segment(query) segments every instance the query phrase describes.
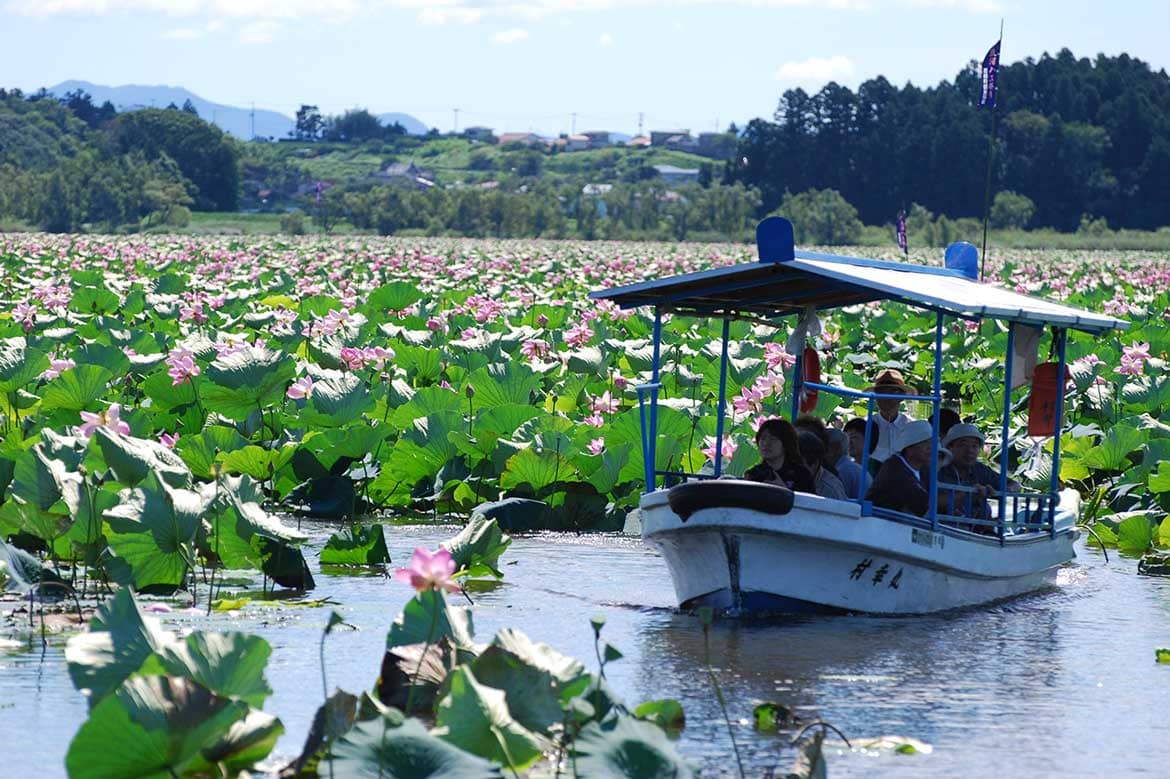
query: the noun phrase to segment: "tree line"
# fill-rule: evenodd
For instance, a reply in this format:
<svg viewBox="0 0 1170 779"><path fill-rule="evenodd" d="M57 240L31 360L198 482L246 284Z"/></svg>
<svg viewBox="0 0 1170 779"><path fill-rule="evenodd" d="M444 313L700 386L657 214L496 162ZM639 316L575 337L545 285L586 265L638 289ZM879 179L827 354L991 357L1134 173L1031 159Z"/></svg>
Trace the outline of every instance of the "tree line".
<svg viewBox="0 0 1170 779"><path fill-rule="evenodd" d="M786 192L833 188L856 207L866 224L886 223L914 203L951 218L982 215L993 111L979 108L980 72L974 61L954 79L924 90L909 84L901 89L880 77L861 83L856 92L832 82L811 96L800 88L784 92L772 121L756 118L744 130L735 162L727 166L726 178L760 189L765 212L778 206ZM1131 56L1078 58L1064 48L1056 55L1016 62L1000 69L992 191L1010 191L1029 199L1036 206L1029 225L1074 231L1085 217L1104 220L1113 228L1151 229L1170 223L1170 76Z"/></svg>

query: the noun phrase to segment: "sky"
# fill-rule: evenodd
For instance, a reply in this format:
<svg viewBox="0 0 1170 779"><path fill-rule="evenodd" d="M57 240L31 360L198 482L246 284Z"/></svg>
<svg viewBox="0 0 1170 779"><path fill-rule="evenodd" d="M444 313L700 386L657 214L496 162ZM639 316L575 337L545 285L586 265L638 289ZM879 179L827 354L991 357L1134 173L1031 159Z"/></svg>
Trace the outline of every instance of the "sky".
<svg viewBox="0 0 1170 779"><path fill-rule="evenodd" d="M831 80L852 87L881 74L894 83L927 86L951 79L972 60L980 60L1004 24L1003 57L1006 63L1068 48L1079 57L1127 52L1159 69L1170 69L1170 0L1118 0L1105 4L1083 0L438 0L0 0L0 86L31 91L74 78L108 86L133 84L181 86L215 103L273 109L292 117L300 104L313 104L331 116L352 108L407 113L443 131L480 124L502 132L560 133L605 130L634 134L640 129L686 129L698 133L773 115L782 92L797 86L813 92Z"/></svg>

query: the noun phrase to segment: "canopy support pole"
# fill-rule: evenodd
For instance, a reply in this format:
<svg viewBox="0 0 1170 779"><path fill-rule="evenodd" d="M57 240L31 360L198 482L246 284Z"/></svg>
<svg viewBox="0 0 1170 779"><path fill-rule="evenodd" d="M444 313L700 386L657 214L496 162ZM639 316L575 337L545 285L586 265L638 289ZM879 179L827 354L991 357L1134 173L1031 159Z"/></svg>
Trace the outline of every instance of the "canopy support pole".
<svg viewBox="0 0 1170 779"><path fill-rule="evenodd" d="M1007 491L1009 458L1009 441L1011 417L1011 398L1013 379L1012 375L1014 347L1015 325L1011 323L1008 330L1007 346L1004 367L1004 388L1001 439L999 495L999 512L998 535L1002 541L1006 523Z"/></svg>
<svg viewBox="0 0 1170 779"><path fill-rule="evenodd" d="M728 350L730 330L730 319L725 317L723 321L721 351L720 377L717 418L716 445L714 461L714 474L718 478L722 473L724 420L726 401L726 386L728 363Z"/></svg>
<svg viewBox="0 0 1170 779"><path fill-rule="evenodd" d="M656 490L656 452L657 430L657 403L659 391L661 330L662 320L661 309L656 306L653 330L653 349L652 378L649 387L650 400L649 423L647 424L646 413L643 402L644 395L640 390L639 395L642 418L642 442L644 462L644 473L646 486L645 493Z"/></svg>
<svg viewBox="0 0 1170 779"><path fill-rule="evenodd" d="M792 382L792 395L790 421L795 424L799 413L801 394L803 386L803 349L801 349L795 357Z"/></svg>
<svg viewBox="0 0 1170 779"><path fill-rule="evenodd" d="M937 514L938 494L936 487L938 483L938 462L940 443L939 431L940 425L941 399L942 345L943 335L943 315L941 311L936 314L936 323L933 384L932 443L931 465L929 469L930 482L927 486L929 493L929 504L928 515L931 520L933 530L938 530L939 522Z"/></svg>
<svg viewBox="0 0 1170 779"><path fill-rule="evenodd" d="M1063 409L1065 390L1067 331L1065 328L1056 328L1053 336L1057 338L1058 360L1057 391L1052 462L1050 481L1050 498L1049 513L1050 535L1055 537L1056 531L1054 518L1059 484L1060 447L1063 422Z"/></svg>

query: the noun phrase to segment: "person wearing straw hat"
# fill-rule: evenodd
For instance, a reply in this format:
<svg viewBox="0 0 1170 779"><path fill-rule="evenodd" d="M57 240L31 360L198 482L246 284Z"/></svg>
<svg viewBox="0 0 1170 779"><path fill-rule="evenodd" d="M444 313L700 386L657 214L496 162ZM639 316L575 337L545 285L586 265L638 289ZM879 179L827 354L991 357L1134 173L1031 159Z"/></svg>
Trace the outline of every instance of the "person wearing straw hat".
<svg viewBox="0 0 1170 779"><path fill-rule="evenodd" d="M921 516L928 514L930 501L928 487L929 473L924 470L930 462L933 448L933 425L925 420L910 420L898 431L894 451L882 464L873 483L866 494L866 500L877 506Z"/></svg>
<svg viewBox="0 0 1170 779"><path fill-rule="evenodd" d="M985 436L974 424L960 423L950 427L942 442L952 457L950 464L940 468L938 474L940 489L940 510L948 515L988 519L990 512L987 501L1000 487L1000 473L977 460L985 442ZM968 487L971 492L944 489L947 484ZM1016 481L1008 479L1008 491L1018 491L1021 487ZM994 530L975 526L976 532Z"/></svg>
<svg viewBox="0 0 1170 779"><path fill-rule="evenodd" d="M897 437L897 433L906 427L913 419L901 410L901 400L890 398L875 400L879 413L872 418L878 437L878 443L870 458L880 465L898 450L893 447ZM864 391L885 394L896 394L904 396L912 396L917 394L913 388L907 385L900 371L893 369L885 369L878 374L873 383Z"/></svg>

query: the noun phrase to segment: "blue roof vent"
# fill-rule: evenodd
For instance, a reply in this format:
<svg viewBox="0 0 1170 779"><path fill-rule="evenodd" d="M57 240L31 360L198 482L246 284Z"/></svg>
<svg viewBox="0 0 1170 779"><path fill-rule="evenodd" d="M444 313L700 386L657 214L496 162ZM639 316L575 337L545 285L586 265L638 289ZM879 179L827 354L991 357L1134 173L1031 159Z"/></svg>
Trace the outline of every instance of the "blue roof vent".
<svg viewBox="0 0 1170 779"><path fill-rule="evenodd" d="M979 280L979 256L978 249L973 245L967 242L954 242L945 251L944 265L948 269L957 271L967 278L974 280Z"/></svg>
<svg viewBox="0 0 1170 779"><path fill-rule="evenodd" d="M759 258L760 262L771 263L789 262L795 259L794 248L794 235L792 223L787 219L777 216L769 216L758 224L756 233Z"/></svg>

